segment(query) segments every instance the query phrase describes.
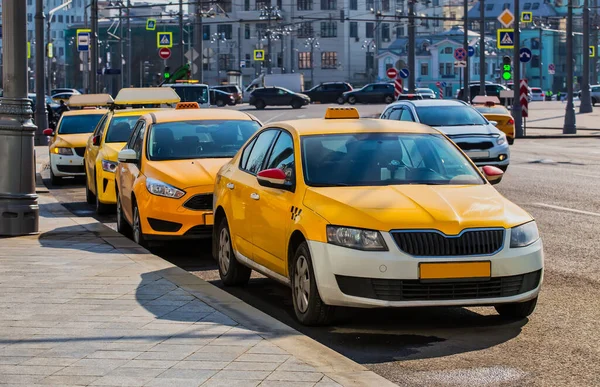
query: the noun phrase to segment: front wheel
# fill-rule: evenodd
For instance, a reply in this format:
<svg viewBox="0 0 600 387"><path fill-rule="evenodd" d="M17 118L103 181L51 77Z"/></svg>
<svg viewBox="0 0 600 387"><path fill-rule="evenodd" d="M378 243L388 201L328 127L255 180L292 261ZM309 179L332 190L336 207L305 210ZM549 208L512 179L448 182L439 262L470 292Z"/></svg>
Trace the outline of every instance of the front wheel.
<svg viewBox="0 0 600 387"><path fill-rule="evenodd" d="M259 100L255 102L255 107L257 110L261 110L265 109L266 105L264 101L260 100Z"/></svg>
<svg viewBox="0 0 600 387"><path fill-rule="evenodd" d="M123 235L128 236L131 234L131 227L127 222L124 216L122 208L121 202L118 191L116 192L117 200L116 208L117 218L116 222L117 224L117 231Z"/></svg>
<svg viewBox="0 0 600 387"><path fill-rule="evenodd" d="M55 176L53 172L52 167L50 167L50 180L52 185L55 186L61 185L63 181L63 178L61 177Z"/></svg>
<svg viewBox="0 0 600 387"><path fill-rule="evenodd" d="M392 96L386 96L384 100L385 103L388 104L392 103L394 100Z"/></svg>
<svg viewBox="0 0 600 387"><path fill-rule="evenodd" d="M218 100L217 99L216 104L217 107L221 107L225 106L225 102L222 100Z"/></svg>
<svg viewBox="0 0 600 387"><path fill-rule="evenodd" d="M219 225L218 238L219 236L217 255L220 277L224 285L229 286L238 286L247 284L250 278L251 270L237 261L233 250L230 231L228 225L227 219L223 218Z"/></svg>
<svg viewBox="0 0 600 387"><path fill-rule="evenodd" d="M134 242L143 247L147 247L148 246L145 238L143 232L141 224L141 218L137 204L134 201L133 206L133 225L132 229L133 233L133 238Z"/></svg>
<svg viewBox="0 0 600 387"><path fill-rule="evenodd" d="M306 242L303 242L297 249L293 260L291 276L293 305L296 317L303 325L313 326L329 324L333 316L334 311L334 307L325 304L320 297L315 278L311 256Z"/></svg>
<svg viewBox="0 0 600 387"><path fill-rule="evenodd" d="M302 107L302 103L299 101L293 101L291 105L293 109L300 109Z"/></svg>
<svg viewBox="0 0 600 387"><path fill-rule="evenodd" d="M337 103L341 105L343 105L345 102L344 98L341 96L337 98Z"/></svg>
<svg viewBox="0 0 600 387"><path fill-rule="evenodd" d="M351 96L348 99L348 103L353 105L356 104L357 101L356 98L357 97Z"/></svg>
<svg viewBox="0 0 600 387"><path fill-rule="evenodd" d="M98 186L97 181L95 176L94 178L96 195L95 196L95 206L96 212L98 215L102 215L107 214L110 210L110 206L106 204L100 202L99 195Z"/></svg>
<svg viewBox="0 0 600 387"><path fill-rule="evenodd" d="M526 318L534 312L537 302L538 298L536 297L533 299L525 302L504 304L499 305L495 306L496 311L498 312L501 317L509 319L519 319Z"/></svg>
<svg viewBox="0 0 600 387"><path fill-rule="evenodd" d="M89 185L87 175L86 176L86 202L89 204L94 205L96 202L96 198L89 188Z"/></svg>

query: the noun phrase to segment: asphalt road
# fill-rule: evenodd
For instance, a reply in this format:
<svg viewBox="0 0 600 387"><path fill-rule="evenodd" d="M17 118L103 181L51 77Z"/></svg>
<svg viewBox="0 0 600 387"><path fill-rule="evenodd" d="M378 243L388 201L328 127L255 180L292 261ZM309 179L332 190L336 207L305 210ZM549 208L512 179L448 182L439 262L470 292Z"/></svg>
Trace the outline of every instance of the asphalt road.
<svg viewBox="0 0 600 387"><path fill-rule="evenodd" d="M546 265L544 284L536 312L528 319L509 322L501 320L491 308L428 308L393 310L340 310L335 325L325 328L307 328L295 323L289 289L256 274L246 288L225 288L239 298L400 385L413 386L515 385L522 386L600 386L600 217L600 139L556 139L517 141L511 149L512 163L503 181L496 186L501 193L533 214L537 221L545 245ZM209 241L191 243L175 243L155 248L153 252L221 288L215 263L210 256ZM52 193L70 210L78 216L93 216L93 210L85 202L85 195L81 184L70 182L58 187L50 187ZM264 122L323 116L326 106L314 105L300 110L284 109L249 110ZM381 112L383 106L357 106L363 117ZM114 216L107 216L99 219L114 228Z"/></svg>

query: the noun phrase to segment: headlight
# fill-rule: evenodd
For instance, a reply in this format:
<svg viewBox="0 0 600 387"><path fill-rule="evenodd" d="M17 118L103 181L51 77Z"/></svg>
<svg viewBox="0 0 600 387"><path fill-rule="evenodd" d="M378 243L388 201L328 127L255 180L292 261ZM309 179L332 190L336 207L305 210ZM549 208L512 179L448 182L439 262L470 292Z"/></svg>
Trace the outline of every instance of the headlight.
<svg viewBox="0 0 600 387"><path fill-rule="evenodd" d="M535 242L539 239L539 232L535 221L532 221L516 227L511 228L511 234L510 247L513 248L524 247L530 245Z"/></svg>
<svg viewBox="0 0 600 387"><path fill-rule="evenodd" d="M388 249L379 231L352 228L335 226L327 226L327 237L328 243L354 249L376 251L387 251Z"/></svg>
<svg viewBox="0 0 600 387"><path fill-rule="evenodd" d="M102 169L107 172L111 172L113 173L115 172L117 167L117 163L110 161L106 160L102 160Z"/></svg>
<svg viewBox="0 0 600 387"><path fill-rule="evenodd" d="M163 182L153 179L149 178L145 180L147 189L151 194L170 198L174 198L178 199L185 195L185 192Z"/></svg>
<svg viewBox="0 0 600 387"><path fill-rule="evenodd" d="M506 143L506 136L503 132L502 134L500 134L496 141L498 145L502 145L502 144Z"/></svg>
<svg viewBox="0 0 600 387"><path fill-rule="evenodd" d="M54 154L65 155L73 155L73 152L71 148L58 147L54 148Z"/></svg>

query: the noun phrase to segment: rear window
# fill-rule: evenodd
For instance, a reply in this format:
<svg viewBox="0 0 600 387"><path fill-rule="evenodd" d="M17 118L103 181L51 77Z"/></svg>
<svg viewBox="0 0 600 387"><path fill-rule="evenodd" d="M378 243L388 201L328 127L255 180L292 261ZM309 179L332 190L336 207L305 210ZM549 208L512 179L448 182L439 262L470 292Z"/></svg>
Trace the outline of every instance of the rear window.
<svg viewBox="0 0 600 387"><path fill-rule="evenodd" d="M508 110L506 108L499 106L491 107L479 106L475 106L476 109L483 114L509 114Z"/></svg>
<svg viewBox="0 0 600 387"><path fill-rule="evenodd" d="M135 116L119 117L114 117L111 122L107 133L105 143L112 143L127 142L132 130L140 115Z"/></svg>
<svg viewBox="0 0 600 387"><path fill-rule="evenodd" d="M103 116L103 114L90 114L88 115L83 115L63 116L60 122L58 130L58 134L73 134L92 133L100 120Z"/></svg>
<svg viewBox="0 0 600 387"><path fill-rule="evenodd" d="M542 91L542 89L540 88L531 88L532 92L539 93L543 92Z"/></svg>

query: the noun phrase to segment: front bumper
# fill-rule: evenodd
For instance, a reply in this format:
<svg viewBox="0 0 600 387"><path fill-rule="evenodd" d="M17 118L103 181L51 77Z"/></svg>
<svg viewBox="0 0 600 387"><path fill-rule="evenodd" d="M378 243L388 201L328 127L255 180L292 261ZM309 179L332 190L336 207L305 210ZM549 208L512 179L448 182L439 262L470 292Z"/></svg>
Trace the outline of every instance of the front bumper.
<svg viewBox="0 0 600 387"><path fill-rule="evenodd" d="M100 202L104 204L116 204L116 190L115 173L102 170L100 165L99 171L97 168L97 190L96 194Z"/></svg>
<svg viewBox="0 0 600 387"><path fill-rule="evenodd" d="M528 247L512 249L505 247L493 256L445 257L426 258L410 256L400 251L391 235L387 233L382 233L389 250L385 252L371 252L355 250L315 241L308 241L319 293L325 304L339 306L368 308L381 307L454 306L498 305L503 303L522 302L536 297L541 287L543 266L543 249L541 239ZM425 262L472 262L475 261L491 261L491 278L483 280L451 280L423 281L419 279L419 264ZM510 232L506 232L504 246L510 246ZM517 287L516 293L505 291L510 286ZM519 288L515 281L521 281L523 286ZM477 291L471 295L475 286ZM499 291L497 286L504 286Z"/></svg>
<svg viewBox="0 0 600 387"><path fill-rule="evenodd" d="M501 167L509 166L510 162L510 153L508 141L501 145L496 145L496 138L491 136L451 136L450 139L456 143L478 167L489 165ZM484 144L492 142L493 143L493 147L487 148L483 147L479 148L477 144Z"/></svg>
<svg viewBox="0 0 600 387"><path fill-rule="evenodd" d="M73 150L73 155L61 155L53 153L50 153L49 157L50 159L50 166L54 175L58 177L81 176L85 176L84 161L84 157L77 155Z"/></svg>

